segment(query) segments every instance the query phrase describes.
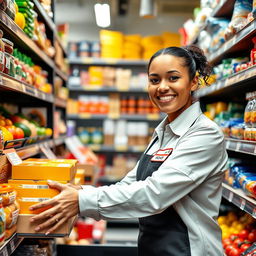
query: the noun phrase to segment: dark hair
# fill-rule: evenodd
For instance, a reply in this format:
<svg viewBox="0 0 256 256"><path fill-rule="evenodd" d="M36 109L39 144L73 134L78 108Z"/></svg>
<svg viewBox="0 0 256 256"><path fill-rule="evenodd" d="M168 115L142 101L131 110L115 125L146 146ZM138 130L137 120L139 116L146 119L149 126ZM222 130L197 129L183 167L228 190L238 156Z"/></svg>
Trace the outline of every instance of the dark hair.
<svg viewBox="0 0 256 256"><path fill-rule="evenodd" d="M157 57L161 55L165 55L167 54L183 58L184 60L184 65L188 67L189 71L190 79L191 81L195 76L197 71L198 73L200 78L204 80L207 85L207 81L211 73L212 69L212 68L208 62L202 50L196 46L192 45L191 46L181 47L172 47L164 48L156 52L150 59L148 65L148 71L149 73L149 68L153 60Z"/></svg>

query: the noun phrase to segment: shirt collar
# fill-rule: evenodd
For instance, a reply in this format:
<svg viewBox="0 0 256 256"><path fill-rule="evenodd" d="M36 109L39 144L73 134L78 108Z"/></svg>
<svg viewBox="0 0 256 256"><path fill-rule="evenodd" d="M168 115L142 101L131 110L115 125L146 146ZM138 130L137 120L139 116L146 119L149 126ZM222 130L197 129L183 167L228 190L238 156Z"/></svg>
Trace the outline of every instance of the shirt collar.
<svg viewBox="0 0 256 256"><path fill-rule="evenodd" d="M174 120L171 123L167 124L169 126L173 133L179 136L181 136L187 132L190 127L198 117L198 116L202 114L202 112L200 108L200 103L198 102L194 102L190 107L185 110ZM156 134L159 136L161 132L163 132L165 124L166 125L168 117L168 115L157 127L155 130Z"/></svg>

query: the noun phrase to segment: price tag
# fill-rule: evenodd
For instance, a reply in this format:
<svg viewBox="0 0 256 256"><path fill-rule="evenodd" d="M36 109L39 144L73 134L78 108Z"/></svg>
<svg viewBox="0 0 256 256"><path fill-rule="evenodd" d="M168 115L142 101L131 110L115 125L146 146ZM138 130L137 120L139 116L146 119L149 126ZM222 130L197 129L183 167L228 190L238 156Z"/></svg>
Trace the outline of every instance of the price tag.
<svg viewBox="0 0 256 256"><path fill-rule="evenodd" d="M15 248L14 240L11 240L10 243L11 253L14 252Z"/></svg>
<svg viewBox="0 0 256 256"><path fill-rule="evenodd" d="M101 145L93 144L95 145L91 145L89 146L91 150L95 151L99 151L101 149Z"/></svg>
<svg viewBox="0 0 256 256"><path fill-rule="evenodd" d="M36 88L34 91L36 97L38 97L39 96L38 91Z"/></svg>
<svg viewBox="0 0 256 256"><path fill-rule="evenodd" d="M82 60L83 63L88 64L92 64L93 63L93 59L88 57L83 57Z"/></svg>
<svg viewBox="0 0 256 256"><path fill-rule="evenodd" d="M256 218L256 208L254 208L252 214L253 217Z"/></svg>
<svg viewBox="0 0 256 256"><path fill-rule="evenodd" d="M0 84L3 85L3 79L1 75L0 78Z"/></svg>
<svg viewBox="0 0 256 256"><path fill-rule="evenodd" d="M12 149L8 149L3 151L7 157L9 161L12 165L17 165L22 163L22 160L21 159L14 148L10 148Z"/></svg>
<svg viewBox="0 0 256 256"><path fill-rule="evenodd" d="M117 60L119 59L109 58L111 59L106 59L106 63L109 64L117 64Z"/></svg>
<svg viewBox="0 0 256 256"><path fill-rule="evenodd" d="M91 118L91 113L81 113L79 116L79 118L83 119L87 119Z"/></svg>
<svg viewBox="0 0 256 256"><path fill-rule="evenodd" d="M246 203L245 199L240 199L241 204L240 207L241 210L244 210Z"/></svg>
<svg viewBox="0 0 256 256"><path fill-rule="evenodd" d="M236 145L235 151L239 151L239 150L241 146L241 142L237 142Z"/></svg>
<svg viewBox="0 0 256 256"><path fill-rule="evenodd" d="M229 149L230 145L230 141L228 141L230 140L226 141L226 148Z"/></svg>
<svg viewBox="0 0 256 256"><path fill-rule="evenodd" d="M2 251L2 256L9 256L8 251L6 247L4 247Z"/></svg>
<svg viewBox="0 0 256 256"><path fill-rule="evenodd" d="M229 202L233 202L232 201L234 195L233 192L231 192L230 191L229 196L228 198Z"/></svg>
<svg viewBox="0 0 256 256"><path fill-rule="evenodd" d="M48 159L54 159L58 158L56 156L50 148L48 144L46 143L41 143L39 146L40 149L43 153Z"/></svg>
<svg viewBox="0 0 256 256"><path fill-rule="evenodd" d="M147 119L150 120L158 120L159 118L159 114L157 113L153 114L147 114Z"/></svg>
<svg viewBox="0 0 256 256"><path fill-rule="evenodd" d="M254 149L254 154L256 154L256 145Z"/></svg>
<svg viewBox="0 0 256 256"><path fill-rule="evenodd" d="M34 96L35 94L35 88L32 88L28 86L25 86L25 91L26 93Z"/></svg>
<svg viewBox="0 0 256 256"><path fill-rule="evenodd" d="M109 113L108 116L110 119L119 119L120 118L120 114L116 112L117 113Z"/></svg>
<svg viewBox="0 0 256 256"><path fill-rule="evenodd" d="M128 147L125 145L119 145L115 146L115 148L116 151L124 152L128 150Z"/></svg>

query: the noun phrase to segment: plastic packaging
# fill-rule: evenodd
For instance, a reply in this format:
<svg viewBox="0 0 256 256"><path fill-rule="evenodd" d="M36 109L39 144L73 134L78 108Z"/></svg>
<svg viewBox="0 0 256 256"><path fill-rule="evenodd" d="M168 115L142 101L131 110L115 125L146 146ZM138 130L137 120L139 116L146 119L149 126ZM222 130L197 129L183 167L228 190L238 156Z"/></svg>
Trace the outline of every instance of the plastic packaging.
<svg viewBox="0 0 256 256"><path fill-rule="evenodd" d="M4 207L4 211L6 216L6 229L10 229L11 228L15 225L16 225L18 219L19 211L20 208L18 203L16 200L15 202L11 204Z"/></svg>
<svg viewBox="0 0 256 256"><path fill-rule="evenodd" d="M10 185L6 184L0 184L0 198L2 198L2 202L3 206L6 206L11 204L15 202L17 193L16 192Z"/></svg>
<svg viewBox="0 0 256 256"><path fill-rule="evenodd" d="M4 211L2 202L2 198L0 198L0 244L1 246L4 242L5 236L6 220Z"/></svg>

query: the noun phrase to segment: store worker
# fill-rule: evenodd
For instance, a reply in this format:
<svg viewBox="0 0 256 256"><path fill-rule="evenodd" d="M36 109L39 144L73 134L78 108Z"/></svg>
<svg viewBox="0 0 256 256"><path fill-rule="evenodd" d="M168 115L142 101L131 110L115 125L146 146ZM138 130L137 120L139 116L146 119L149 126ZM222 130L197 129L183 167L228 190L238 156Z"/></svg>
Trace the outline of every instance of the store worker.
<svg viewBox="0 0 256 256"><path fill-rule="evenodd" d="M31 218L31 221L41 221L36 230L47 229L47 234L52 232L73 216L78 214L99 220L135 218L139 219L138 256L222 256L221 232L217 220L222 193L222 180L227 160L227 156L223 134L217 125L202 114L199 102L193 102L192 94L198 87L199 79L207 80L211 70L205 57L200 49L194 46L181 48L171 47L162 49L155 53L149 61L148 70L148 91L151 101L158 107L160 111L166 113L166 117L156 128L151 141L135 167L119 182L113 185L100 187L86 186L78 187L50 182L51 187L60 190L60 194L48 201L40 203L32 207L32 210L47 206L53 207Z"/></svg>

